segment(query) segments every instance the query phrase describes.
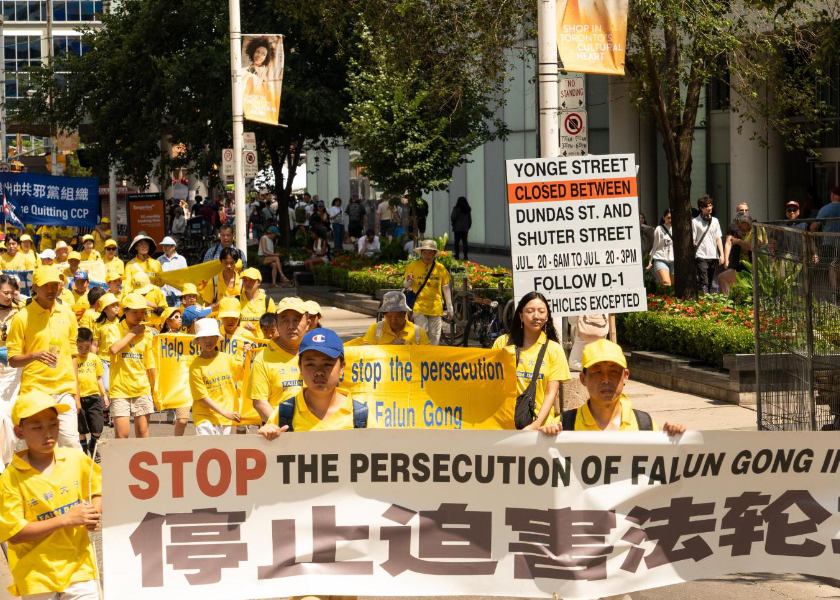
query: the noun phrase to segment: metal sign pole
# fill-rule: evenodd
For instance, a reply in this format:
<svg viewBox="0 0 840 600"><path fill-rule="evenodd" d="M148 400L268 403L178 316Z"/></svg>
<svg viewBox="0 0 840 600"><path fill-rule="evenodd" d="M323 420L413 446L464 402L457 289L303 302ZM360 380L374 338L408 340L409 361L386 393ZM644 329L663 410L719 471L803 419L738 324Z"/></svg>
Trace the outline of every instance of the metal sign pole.
<svg viewBox="0 0 840 600"><path fill-rule="evenodd" d="M240 7L239 0L229 0L230 41L232 95L232 124L233 146L234 184L235 223L236 245L242 252L247 252L247 225L245 199L245 183L243 161L243 136L244 126L242 89L240 72L241 68L241 40Z"/></svg>

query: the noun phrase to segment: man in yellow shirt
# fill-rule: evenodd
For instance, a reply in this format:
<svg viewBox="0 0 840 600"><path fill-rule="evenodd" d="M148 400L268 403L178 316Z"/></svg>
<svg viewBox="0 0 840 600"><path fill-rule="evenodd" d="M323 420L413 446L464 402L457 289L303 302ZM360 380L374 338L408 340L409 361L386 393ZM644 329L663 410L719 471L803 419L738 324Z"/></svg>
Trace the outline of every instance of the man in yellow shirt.
<svg viewBox="0 0 840 600"><path fill-rule="evenodd" d="M135 435L138 439L148 437L148 415L154 412L152 397L155 378L153 347L153 333L146 327L145 320L148 307L145 300L140 294L127 294L123 302L124 319L117 327L118 340L111 345L109 349L111 356L109 396L111 400L110 413L114 421L116 438L129 438L129 418L134 417Z"/></svg>
<svg viewBox="0 0 840 600"><path fill-rule="evenodd" d="M581 381L587 389L590 398L581 408L564 411L560 423L549 424L545 427L546 433L558 432L563 430L576 431L653 431L659 430L648 413L633 409L631 400L622 392L630 374L623 351L620 346L608 340L602 339L586 345L583 351ZM686 429L684 425L667 423L661 429L672 436L684 433Z"/></svg>
<svg viewBox="0 0 840 600"><path fill-rule="evenodd" d="M61 280L57 270L51 266L42 266L33 273L32 288L35 294L34 300L16 314L11 323L7 337L8 363L10 367L22 369L20 394L38 390L51 395L56 403L66 405L69 409L58 417L61 425L58 440L59 446L80 449L77 422L77 411L81 407L78 393L77 350L76 346L78 325L75 316L67 305L56 302L61 289Z"/></svg>
<svg viewBox="0 0 840 600"><path fill-rule="evenodd" d="M81 262L81 254L75 251L71 251L67 256L67 262L68 266L65 270L64 273L67 279L73 279L78 269Z"/></svg>
<svg viewBox="0 0 840 600"><path fill-rule="evenodd" d="M305 334L300 346L300 366L305 386L294 397L281 403L257 433L269 440L277 439L284 431L322 431L367 428L368 405L353 400L349 392L338 386L344 375L344 347L338 335L332 330L321 328Z"/></svg>
<svg viewBox="0 0 840 600"><path fill-rule="evenodd" d="M124 274L125 269L123 261L118 256L118 249L117 242L109 238L104 244L103 264L105 264L107 273L116 272L122 277Z"/></svg>
<svg viewBox="0 0 840 600"><path fill-rule="evenodd" d="M93 230L92 234L94 241L94 247L100 254L104 256L104 250L106 242L112 238L112 232L110 226L110 219L107 217L103 217L98 225Z"/></svg>
<svg viewBox="0 0 840 600"><path fill-rule="evenodd" d="M426 331L431 344L435 345L439 343L442 327L443 306L441 296L445 299L449 319L453 318L453 307L451 295L451 278L446 268L435 260L438 250L434 240L424 240L419 246L415 248L415 252L420 254L421 259L410 264L406 270L403 284L405 288L411 291L416 297L413 307L414 323Z"/></svg>
<svg viewBox="0 0 840 600"><path fill-rule="evenodd" d="M24 254L20 252L19 237L13 233L7 233L5 239L6 251L0 255L0 270L22 271L26 270L26 262Z"/></svg>
<svg viewBox="0 0 840 600"><path fill-rule="evenodd" d="M83 250L80 253L82 261L102 261L102 256L98 251L94 249L94 236L87 234L82 237Z"/></svg>
<svg viewBox="0 0 840 600"><path fill-rule="evenodd" d="M63 241L59 240L56 244L54 250L56 257L55 262L56 268L63 269L67 267L68 259L70 251L70 247Z"/></svg>
<svg viewBox="0 0 840 600"><path fill-rule="evenodd" d="M75 230L73 227L65 226L60 226L55 228L56 240L64 241L67 245L71 247L75 245Z"/></svg>
<svg viewBox="0 0 840 600"><path fill-rule="evenodd" d="M45 225L40 227L39 227L36 233L39 237L39 250L42 251L49 249L54 249L56 241L56 236L55 227Z"/></svg>
<svg viewBox="0 0 840 600"><path fill-rule="evenodd" d="M23 256L25 270L30 271L34 271L37 267L41 266L41 261L39 257L35 252L33 248L32 238L30 234L23 234L20 238L19 248L18 253Z"/></svg>
<svg viewBox="0 0 840 600"><path fill-rule="evenodd" d="M303 387L298 364L298 348L307 330L308 320L304 301L296 297L285 297L279 303L277 309L277 337L268 342L267 346L254 360L251 369L246 397L251 399L255 409L262 419L268 419L275 407L284 400L295 395Z"/></svg>
<svg viewBox="0 0 840 600"><path fill-rule="evenodd" d="M96 600L98 596L94 550L88 534L98 528L101 514L101 472L89 457L72 449L57 447L56 441L59 436L59 417L67 413L68 405L55 403L47 393L35 390L18 396L11 414L15 435L26 442L27 449L15 455L10 466L0 477L0 542L8 542L8 557L13 583L9 589L12 595L33 598L71 598L79 600Z"/></svg>
<svg viewBox="0 0 840 600"><path fill-rule="evenodd" d="M236 381L241 380L242 369L231 354L219 351L217 347L220 337L218 322L211 318L204 318L196 321L195 334L196 343L201 347L201 354L192 361L189 374L190 388L193 400L193 417L197 435L229 435L232 431L232 425L240 423L241 417L237 409L239 395L236 388Z"/></svg>
<svg viewBox="0 0 840 600"><path fill-rule="evenodd" d="M363 339L365 344L380 345L429 345L429 339L425 331L418 326L408 321L407 317L411 310L408 306L403 293L399 291L392 291L385 294L379 312L384 314L383 320L370 326Z"/></svg>

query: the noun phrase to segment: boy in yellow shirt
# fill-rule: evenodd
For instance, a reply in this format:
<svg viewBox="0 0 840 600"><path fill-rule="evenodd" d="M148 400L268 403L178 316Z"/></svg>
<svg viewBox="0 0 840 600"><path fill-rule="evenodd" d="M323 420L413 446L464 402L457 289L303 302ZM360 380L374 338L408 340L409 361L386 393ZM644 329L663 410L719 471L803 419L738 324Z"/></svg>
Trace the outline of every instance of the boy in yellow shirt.
<svg viewBox="0 0 840 600"><path fill-rule="evenodd" d="M361 428L367 428L368 405L353 400L349 392L338 387L344 376L344 348L339 336L332 330L321 328L307 333L301 342L299 359L304 387L294 398L281 402L258 433L268 440L277 439L281 433L288 431L322 431Z"/></svg>
<svg viewBox="0 0 840 600"><path fill-rule="evenodd" d="M98 461L99 456L94 452L104 427L104 410L108 405L108 399L102 382L103 368L102 362L96 354L90 352L94 335L91 330L85 327L80 327L77 334L79 394L80 394L81 409L78 414L78 425L82 450L88 453ZM90 444L86 438L87 434L91 435Z"/></svg>
<svg viewBox="0 0 840 600"><path fill-rule="evenodd" d="M233 425L240 423L241 417L238 408L238 395L235 383L242 377L242 367L236 364L235 356L218 350L217 346L221 337L218 322L211 318L202 318L195 323L195 339L201 350L200 355L194 359L190 369L189 380L193 403L193 417L197 435L231 435Z"/></svg>
<svg viewBox="0 0 840 600"><path fill-rule="evenodd" d="M277 337L277 330L276 315L273 313L266 313L259 318L259 326L263 339L271 340Z"/></svg>
<svg viewBox="0 0 840 600"><path fill-rule="evenodd" d="M45 594L49 597L67 596L79 600L98 600L95 559L88 532L98 529L101 512L101 472L89 457L74 449L57 447L59 432L58 414L69 411L67 404L57 404L46 392L33 390L18 396L11 414L15 435L25 441L28 449L16 454L10 466L0 477L0 541L8 543L8 557L13 583L9 590L14 596L29 596Z"/></svg>
<svg viewBox="0 0 840 600"><path fill-rule="evenodd" d="M148 438L148 415L154 412L152 397L155 376L153 350L153 332L146 327L145 321L147 310L146 300L139 294L130 293L123 299L124 319L117 327L116 335L118 339L108 348L111 356L110 377L110 415L114 422L116 438L129 438L129 418L134 417L135 433L136 438Z"/></svg>

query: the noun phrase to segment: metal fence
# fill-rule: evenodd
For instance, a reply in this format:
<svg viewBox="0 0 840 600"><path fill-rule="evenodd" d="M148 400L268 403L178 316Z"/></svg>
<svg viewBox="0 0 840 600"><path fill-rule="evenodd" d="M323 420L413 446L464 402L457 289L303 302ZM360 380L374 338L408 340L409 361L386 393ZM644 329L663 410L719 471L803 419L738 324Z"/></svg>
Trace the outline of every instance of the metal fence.
<svg viewBox="0 0 840 600"><path fill-rule="evenodd" d="M752 236L754 241L752 263L756 342L756 364L758 427L764 430L840 430L840 286L840 233L809 232L810 220L792 224L758 223L753 225Z"/></svg>

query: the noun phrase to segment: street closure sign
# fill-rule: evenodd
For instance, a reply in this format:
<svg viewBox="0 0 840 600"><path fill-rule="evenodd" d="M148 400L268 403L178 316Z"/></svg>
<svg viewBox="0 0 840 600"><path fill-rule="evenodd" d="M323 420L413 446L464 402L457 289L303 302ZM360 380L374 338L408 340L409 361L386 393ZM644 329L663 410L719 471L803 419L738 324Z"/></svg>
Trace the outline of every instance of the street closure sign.
<svg viewBox="0 0 840 600"><path fill-rule="evenodd" d="M636 175L634 154L558 158L507 160L506 167L515 300L532 291L541 292L549 300L553 315L577 315L645 311L647 307L643 276Z"/></svg>

